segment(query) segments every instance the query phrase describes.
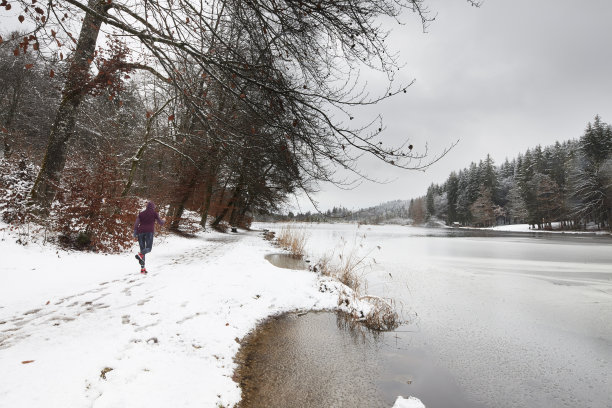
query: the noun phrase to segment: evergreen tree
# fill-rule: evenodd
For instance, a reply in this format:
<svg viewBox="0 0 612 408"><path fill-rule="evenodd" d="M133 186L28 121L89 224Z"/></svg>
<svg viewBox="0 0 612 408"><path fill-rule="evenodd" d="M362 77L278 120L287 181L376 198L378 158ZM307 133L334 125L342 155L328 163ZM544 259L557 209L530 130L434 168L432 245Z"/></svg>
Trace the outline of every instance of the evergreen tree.
<svg viewBox="0 0 612 408"><path fill-rule="evenodd" d="M589 123L582 138L580 140L580 149L584 157L588 161L587 165L594 166L600 166L605 160L609 158L612 151L612 130L609 125L601 121L601 118L597 115L594 120L593 124Z"/></svg>
<svg viewBox="0 0 612 408"><path fill-rule="evenodd" d="M446 183L446 189L448 205L447 220L447 224L450 225L454 222L458 220L457 211L457 203L458 195L459 179L455 172L451 172L451 173Z"/></svg>
<svg viewBox="0 0 612 408"><path fill-rule="evenodd" d="M435 207L434 203L434 199L436 192L436 187L432 184L431 184L427 191L426 198L426 206L427 216L428 220L431 217L436 215Z"/></svg>
<svg viewBox="0 0 612 408"><path fill-rule="evenodd" d="M609 193L612 180L609 170L609 163L612 158L612 130L610 126L602 122L600 118L596 116L593 124L589 123L579 142L579 153L572 176L572 194L575 199L575 205L572 212L573 216L580 218L585 222L594 221L601 227L606 225L612 229L612 198Z"/></svg>
<svg viewBox="0 0 612 408"><path fill-rule="evenodd" d="M470 183L469 180L469 174L466 170L459 172L458 191L457 202L456 206L457 218L459 222L465 225L470 222L472 217L470 210L470 205L473 203L470 199L470 193L468 188Z"/></svg>
<svg viewBox="0 0 612 408"><path fill-rule="evenodd" d="M497 168L489 154L477 164L472 162L469 167L456 173L452 172L442 186L431 184L424 199L427 216L435 215L441 218L445 216L447 224L458 222L465 224L490 225L501 218L509 223L526 222L539 228L552 226L552 222L561 222L562 227L576 227L579 223L596 222L601 227L612 224L612 128L596 116L593 123L589 123L579 141L569 141L544 147L538 145L511 160L507 159Z"/></svg>
<svg viewBox="0 0 612 408"><path fill-rule="evenodd" d="M536 211L533 215L538 222L537 222L539 226L547 226L552 229L551 222L557 220L560 212L561 206L560 194L558 185L553 180L550 176L539 173L536 174L530 183L535 196Z"/></svg>
<svg viewBox="0 0 612 408"><path fill-rule="evenodd" d="M491 191L487 188L483 186L480 190L478 198L475 201L470 207L474 222L476 226L487 227L491 226L495 223L494 206Z"/></svg>

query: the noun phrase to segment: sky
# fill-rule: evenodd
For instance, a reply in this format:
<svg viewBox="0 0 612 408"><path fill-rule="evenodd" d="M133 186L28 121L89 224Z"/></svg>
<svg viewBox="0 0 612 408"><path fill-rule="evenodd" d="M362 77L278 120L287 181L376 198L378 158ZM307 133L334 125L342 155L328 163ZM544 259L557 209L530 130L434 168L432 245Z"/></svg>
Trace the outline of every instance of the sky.
<svg viewBox="0 0 612 408"><path fill-rule="evenodd" d="M397 199L408 199L424 195L430 183L443 183L451 172L467 167L472 161L477 162L488 154L499 164L539 144L543 146L580 137L589 121L598 113L606 123L612 122L612 1L606 0L485 0L479 8L471 7L466 0L427 0L431 13L437 17L424 34L416 16L408 15L403 18L405 26L391 25L390 47L399 52L403 66L400 75L404 83L416 80L407 92L368 110L369 117L382 114L386 128L382 140L397 145L408 138L417 150L428 144L430 154L439 153L456 141L460 141L449 153L425 172L395 169L375 160L362 160L358 165L370 176L390 182L379 184L365 181L353 190L342 190L331 185L321 185L321 191L314 196L322 210L341 205L350 209L358 209ZM293 208L303 211L313 210L313 206L303 197L292 201ZM373 76L368 81L374 84L381 79Z"/></svg>

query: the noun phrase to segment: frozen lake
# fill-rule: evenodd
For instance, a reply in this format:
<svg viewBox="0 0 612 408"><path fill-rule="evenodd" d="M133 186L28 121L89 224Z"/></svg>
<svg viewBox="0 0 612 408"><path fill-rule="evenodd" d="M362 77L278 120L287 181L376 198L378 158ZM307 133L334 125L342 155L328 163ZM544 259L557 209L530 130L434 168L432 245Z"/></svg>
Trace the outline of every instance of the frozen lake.
<svg viewBox="0 0 612 408"><path fill-rule="evenodd" d="M348 253L351 246L371 258L370 266L363 270L370 293L395 299L411 322L392 333L387 333L372 346L385 369L376 368L378 389L388 401L399 395L415 395L429 407L595 407L612 408L612 240L609 236L543 234L492 233L390 226L358 226L349 224L312 224L304 227L309 235L308 250L313 260L325 253ZM445 378L438 388L436 378L442 374Z"/></svg>

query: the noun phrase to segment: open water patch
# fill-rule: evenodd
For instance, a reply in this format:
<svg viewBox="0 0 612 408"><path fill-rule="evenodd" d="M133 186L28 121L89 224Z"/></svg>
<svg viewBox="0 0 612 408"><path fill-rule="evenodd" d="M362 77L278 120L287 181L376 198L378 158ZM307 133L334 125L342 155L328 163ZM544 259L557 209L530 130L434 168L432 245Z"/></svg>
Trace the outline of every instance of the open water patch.
<svg viewBox="0 0 612 408"><path fill-rule="evenodd" d="M284 253L280 253L278 254L271 254L265 255L265 259L269 261L273 265L280 268L289 269L300 270L304 270L308 269L308 262L304 261L302 257L298 257L290 254Z"/></svg>
<svg viewBox="0 0 612 408"><path fill-rule="evenodd" d="M280 407L380 407L391 408L398 395L418 397L428 408L483 408L465 397L448 371L435 364L424 351L417 349L398 349L396 339L401 333L390 332L384 333L369 331L341 313L325 312L312 312L305 314L290 313L268 319L243 341L236 360L239 365L235 377L242 389L241 408Z"/></svg>

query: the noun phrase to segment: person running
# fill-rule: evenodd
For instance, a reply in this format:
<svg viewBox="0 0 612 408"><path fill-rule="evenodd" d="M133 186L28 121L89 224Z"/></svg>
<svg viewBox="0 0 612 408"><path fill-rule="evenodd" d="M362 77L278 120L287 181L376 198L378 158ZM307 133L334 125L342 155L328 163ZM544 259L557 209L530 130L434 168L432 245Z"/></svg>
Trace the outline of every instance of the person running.
<svg viewBox="0 0 612 408"><path fill-rule="evenodd" d="M141 266L141 273L146 274L147 272L145 266L145 256L147 253L151 252L152 248L155 225L156 220L160 226L165 224L165 220L160 219L159 215L155 210L155 205L152 201L148 201L146 209L138 214L134 226L134 237L138 238L140 248L140 252L135 256Z"/></svg>

